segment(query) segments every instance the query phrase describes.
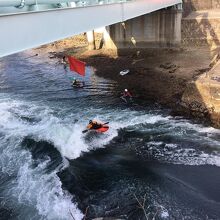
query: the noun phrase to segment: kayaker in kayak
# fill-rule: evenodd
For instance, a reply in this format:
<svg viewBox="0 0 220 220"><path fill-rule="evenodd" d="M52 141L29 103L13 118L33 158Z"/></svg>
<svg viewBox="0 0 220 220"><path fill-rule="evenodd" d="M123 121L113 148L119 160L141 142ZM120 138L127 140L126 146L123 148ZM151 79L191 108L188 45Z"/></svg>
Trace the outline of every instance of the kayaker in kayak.
<svg viewBox="0 0 220 220"><path fill-rule="evenodd" d="M88 126L87 124L87 129L91 129L89 130L94 129L95 129L95 130L103 127L103 125L102 124L97 122L98 121L92 120L90 120Z"/></svg>
<svg viewBox="0 0 220 220"><path fill-rule="evenodd" d="M72 82L72 85L77 86L81 83L75 79L77 78L74 78Z"/></svg>
<svg viewBox="0 0 220 220"><path fill-rule="evenodd" d="M85 85L84 82L82 82L78 80L77 81L75 77L72 82L72 86L77 87L83 87Z"/></svg>
<svg viewBox="0 0 220 220"><path fill-rule="evenodd" d="M106 132L109 128L110 127L106 124L109 124L109 122L103 123L98 122L94 120L90 120L88 125L87 125L86 129L81 132L84 133L85 133L89 131L90 130L94 130L98 132L102 132L100 133Z"/></svg>

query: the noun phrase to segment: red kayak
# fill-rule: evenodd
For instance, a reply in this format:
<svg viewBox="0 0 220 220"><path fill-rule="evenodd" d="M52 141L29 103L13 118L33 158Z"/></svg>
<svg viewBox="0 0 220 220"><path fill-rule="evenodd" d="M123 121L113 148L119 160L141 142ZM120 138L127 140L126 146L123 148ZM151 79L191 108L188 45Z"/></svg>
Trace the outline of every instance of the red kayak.
<svg viewBox="0 0 220 220"><path fill-rule="evenodd" d="M100 133L104 133L104 132L108 131L109 127L107 124L110 122L107 122L103 124L102 123L101 127L96 129L92 128L88 128L88 127L87 125L87 129L82 131L82 133L85 133L89 131L95 131Z"/></svg>
<svg viewBox="0 0 220 220"><path fill-rule="evenodd" d="M104 126L98 129L95 129L95 131L103 133L107 131L109 128L109 126Z"/></svg>

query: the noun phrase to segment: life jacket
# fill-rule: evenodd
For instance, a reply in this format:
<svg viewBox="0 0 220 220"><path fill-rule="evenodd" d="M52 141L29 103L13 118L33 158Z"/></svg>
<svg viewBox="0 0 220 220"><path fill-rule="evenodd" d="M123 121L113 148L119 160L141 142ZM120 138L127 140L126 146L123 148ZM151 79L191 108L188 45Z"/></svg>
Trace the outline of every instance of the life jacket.
<svg viewBox="0 0 220 220"><path fill-rule="evenodd" d="M88 124L87 128L90 129L98 129L102 127L102 124L100 124L95 121L93 121L93 122Z"/></svg>
<svg viewBox="0 0 220 220"><path fill-rule="evenodd" d="M132 97L132 95L130 94L131 93L127 91L126 93L124 90L123 96L126 97Z"/></svg>

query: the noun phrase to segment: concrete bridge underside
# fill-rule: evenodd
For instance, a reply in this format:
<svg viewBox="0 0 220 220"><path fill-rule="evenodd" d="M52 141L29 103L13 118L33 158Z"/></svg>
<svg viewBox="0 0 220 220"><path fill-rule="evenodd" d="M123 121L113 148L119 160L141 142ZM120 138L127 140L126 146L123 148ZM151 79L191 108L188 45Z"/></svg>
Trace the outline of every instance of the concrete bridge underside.
<svg viewBox="0 0 220 220"><path fill-rule="evenodd" d="M153 12L154 11L181 3L181 0L138 0L129 2L83 7L68 8L43 11L27 12L16 14L0 15L0 57L1 57L49 43L69 37L101 27L125 21L129 19Z"/></svg>

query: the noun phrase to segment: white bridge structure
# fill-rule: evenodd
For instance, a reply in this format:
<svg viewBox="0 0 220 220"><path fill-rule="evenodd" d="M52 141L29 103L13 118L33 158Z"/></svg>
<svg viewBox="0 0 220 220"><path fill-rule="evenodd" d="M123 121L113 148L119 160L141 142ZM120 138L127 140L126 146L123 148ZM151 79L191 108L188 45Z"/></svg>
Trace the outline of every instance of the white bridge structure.
<svg viewBox="0 0 220 220"><path fill-rule="evenodd" d="M18 52L36 47L59 40L102 27L125 21L139 16L182 3L182 0L89 0L85 1L71 0L0 0L0 57L6 56Z"/></svg>

